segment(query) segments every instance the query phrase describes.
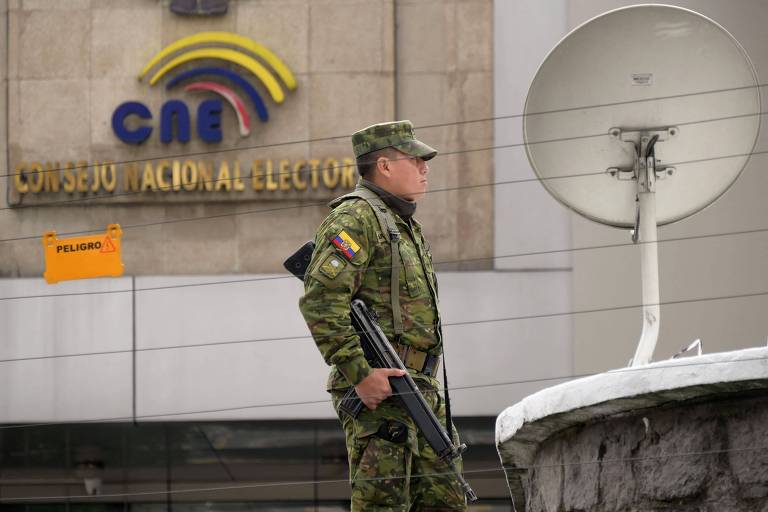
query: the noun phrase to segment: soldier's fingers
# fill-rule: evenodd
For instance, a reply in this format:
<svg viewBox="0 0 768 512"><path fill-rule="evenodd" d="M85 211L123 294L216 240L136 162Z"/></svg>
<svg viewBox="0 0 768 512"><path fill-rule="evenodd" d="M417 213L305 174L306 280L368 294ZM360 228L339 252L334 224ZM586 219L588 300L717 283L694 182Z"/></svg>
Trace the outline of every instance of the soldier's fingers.
<svg viewBox="0 0 768 512"><path fill-rule="evenodd" d="M390 376L396 376L394 377L406 375L408 373L404 370L395 368L386 368L388 369L384 369L384 373L389 377Z"/></svg>

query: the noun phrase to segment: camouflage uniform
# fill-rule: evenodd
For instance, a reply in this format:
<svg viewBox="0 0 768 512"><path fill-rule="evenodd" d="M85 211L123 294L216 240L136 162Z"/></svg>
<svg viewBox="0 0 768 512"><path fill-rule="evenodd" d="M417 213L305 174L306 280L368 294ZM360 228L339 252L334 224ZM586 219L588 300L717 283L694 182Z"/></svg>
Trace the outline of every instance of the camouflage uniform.
<svg viewBox="0 0 768 512"><path fill-rule="evenodd" d="M305 280L305 294L300 301L300 309L326 362L332 367L327 386L332 395L335 409L347 388L356 385L372 372L349 319L349 304L353 298L360 298L378 315L380 327L397 348L409 351L404 363L438 418L445 425L445 408L436 378L420 372L425 354L440 355L442 350L436 279L429 249L418 223L409 216L390 211L401 236L398 247L399 285L398 295L402 321L402 334L395 336L395 318L390 297L392 262L389 234L384 232L373 209L365 199L343 196L330 204L334 209L318 229L315 240L316 246ZM343 413L338 413L346 435L352 490L352 510L466 510L464 494L448 469L422 437L396 397L390 397L373 410L366 408L354 419ZM410 121L376 125L361 131L352 136L356 157L388 146L427 160L437 152L414 138ZM361 179L356 190L357 194L371 190L390 201L397 201L370 182ZM453 430L454 441L458 443L458 435Z"/></svg>

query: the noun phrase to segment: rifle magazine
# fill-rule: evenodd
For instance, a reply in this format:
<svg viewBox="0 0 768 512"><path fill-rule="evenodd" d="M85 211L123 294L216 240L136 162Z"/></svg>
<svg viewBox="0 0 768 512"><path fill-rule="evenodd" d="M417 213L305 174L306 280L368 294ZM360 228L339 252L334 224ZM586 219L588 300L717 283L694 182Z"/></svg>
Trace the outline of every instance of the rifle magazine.
<svg viewBox="0 0 768 512"><path fill-rule="evenodd" d="M357 395L354 388L349 388L348 390L339 402L339 411L344 413L353 418L357 418L364 406L363 402Z"/></svg>

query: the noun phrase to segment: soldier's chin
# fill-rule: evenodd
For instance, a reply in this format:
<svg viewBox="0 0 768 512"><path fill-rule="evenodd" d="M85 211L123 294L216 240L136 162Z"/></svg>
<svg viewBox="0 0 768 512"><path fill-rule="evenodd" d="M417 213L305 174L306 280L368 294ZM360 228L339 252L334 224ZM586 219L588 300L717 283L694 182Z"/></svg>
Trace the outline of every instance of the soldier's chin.
<svg viewBox="0 0 768 512"><path fill-rule="evenodd" d="M424 191L413 195L407 199L412 202L417 202L424 198L426 194L426 190L424 190Z"/></svg>

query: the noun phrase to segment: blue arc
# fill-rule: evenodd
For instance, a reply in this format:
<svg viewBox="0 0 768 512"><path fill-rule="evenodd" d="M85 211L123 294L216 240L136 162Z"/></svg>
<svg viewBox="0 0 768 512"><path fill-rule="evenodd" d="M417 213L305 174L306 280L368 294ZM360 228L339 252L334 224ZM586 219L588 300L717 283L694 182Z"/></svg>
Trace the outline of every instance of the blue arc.
<svg viewBox="0 0 768 512"><path fill-rule="evenodd" d="M189 70L176 76L167 83L166 89L169 90L180 82L189 78L205 74L210 75L218 75L229 79L242 88L253 101L257 115L262 122L267 122L269 117L265 104L263 100L255 88L246 80L241 76L230 70L218 67L202 67Z"/></svg>

